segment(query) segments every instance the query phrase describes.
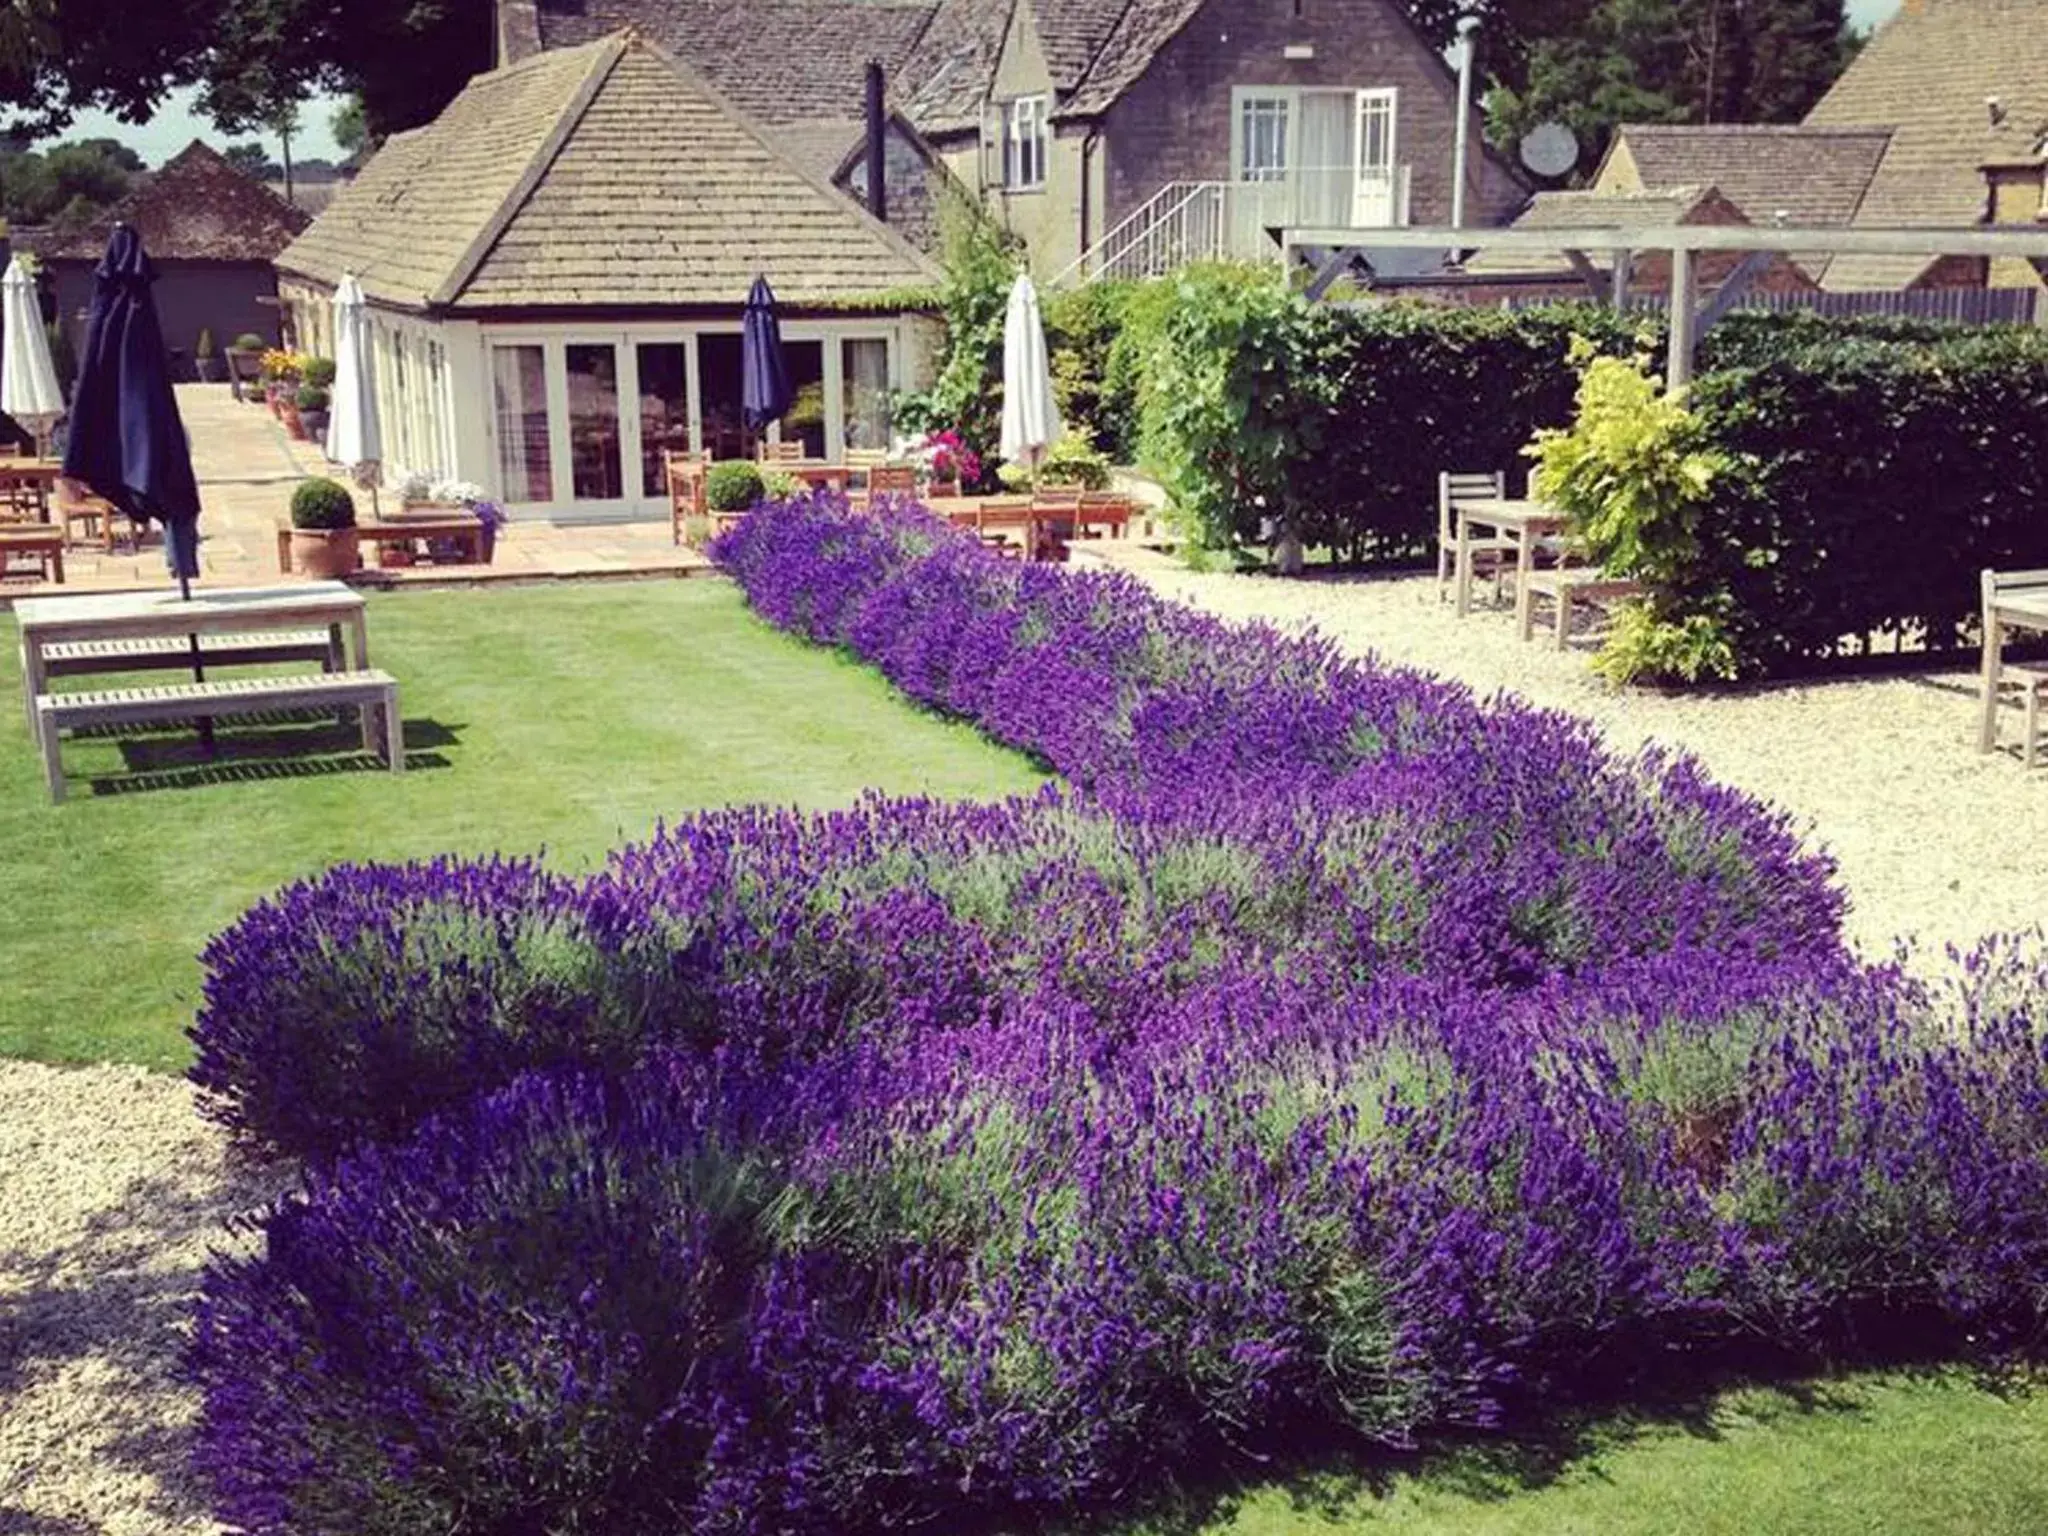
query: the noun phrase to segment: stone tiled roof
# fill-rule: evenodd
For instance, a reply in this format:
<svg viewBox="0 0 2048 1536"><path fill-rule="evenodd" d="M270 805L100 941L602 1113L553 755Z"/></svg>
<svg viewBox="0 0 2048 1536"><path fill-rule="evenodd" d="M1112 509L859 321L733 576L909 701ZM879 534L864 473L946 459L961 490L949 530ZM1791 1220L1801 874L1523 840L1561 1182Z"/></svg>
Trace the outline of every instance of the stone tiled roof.
<svg viewBox="0 0 2048 1536"><path fill-rule="evenodd" d="M1891 139L1857 212L1854 223L1869 227L1963 227L1977 224L1985 212L1986 190L1980 167L1990 161L2025 159L2048 127L2048 12L2039 0L1909 0L1897 16L1882 27L1806 121L1815 126L1890 126ZM1917 256L1841 256L1830 263L1824 282L1829 289L1895 288L1910 285L1934 260ZM1994 127L1987 98L1998 97L2003 121Z"/></svg>
<svg viewBox="0 0 2048 1536"><path fill-rule="evenodd" d="M990 95L1016 0L937 0L927 29L899 72L895 93L919 128L930 135L978 130L984 103Z"/></svg>
<svg viewBox="0 0 2048 1536"><path fill-rule="evenodd" d="M450 301L475 261L476 248L542 169L565 124L616 59L616 45L602 44L542 54L473 80L431 125L389 139L355 180L277 260L278 268L332 284L346 271L356 274L367 297L416 308Z"/></svg>
<svg viewBox="0 0 2048 1536"><path fill-rule="evenodd" d="M456 310L740 304L754 275L766 272L785 303L820 304L933 284L937 272L905 242L822 181L806 174L701 76L638 36L626 35L547 54L475 80L435 124L388 144L354 185L279 264L326 281L355 270L372 297L447 304ZM469 180L488 189L452 210L435 202L451 185L449 167L465 168Z"/></svg>
<svg viewBox="0 0 2048 1536"><path fill-rule="evenodd" d="M1851 222L1893 137L1890 128L1838 128L1792 125L1721 125L1717 126L1627 125L1619 129L1618 144L1625 144L1646 189L1714 185L1758 224L1770 221L1783 211L1789 224L1801 227L1838 227Z"/></svg>
<svg viewBox="0 0 2048 1536"><path fill-rule="evenodd" d="M1585 191L1538 192L1510 227L1520 230L1595 230L1622 227L1669 227L1689 223L1717 194L1710 188L1669 188L1642 194L1608 194ZM1464 271L1475 274L1566 275L1575 270L1561 253L1488 252L1482 248L1465 261ZM1587 252L1588 257L1604 261L1608 252ZM1728 221L1741 222L1738 215Z"/></svg>
<svg viewBox="0 0 2048 1536"><path fill-rule="evenodd" d="M231 164L204 143L196 141L97 218L75 229L53 231L35 240L36 250L45 260L99 260L105 252L115 223L125 222L136 228L154 262L190 260L269 263L310 223L310 217Z"/></svg>
<svg viewBox="0 0 2048 1536"><path fill-rule="evenodd" d="M1072 98L1062 105L1066 115L1087 115L1105 111L1146 72L1157 53L1189 23L1202 6L1203 0L1134 0L1104 42L1099 55Z"/></svg>
<svg viewBox="0 0 2048 1536"><path fill-rule="evenodd" d="M578 47L630 27L704 73L726 97L763 122L776 124L814 119L839 120L861 116L866 62L876 58L893 78L904 66L935 15L932 0L544 0L538 12L540 38L545 48Z"/></svg>

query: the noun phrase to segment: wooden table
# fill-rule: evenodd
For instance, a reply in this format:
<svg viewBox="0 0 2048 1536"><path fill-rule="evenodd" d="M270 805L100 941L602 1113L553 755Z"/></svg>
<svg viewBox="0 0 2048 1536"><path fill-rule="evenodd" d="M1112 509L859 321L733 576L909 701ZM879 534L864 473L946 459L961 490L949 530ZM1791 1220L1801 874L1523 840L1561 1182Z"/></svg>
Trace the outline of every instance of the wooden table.
<svg viewBox="0 0 2048 1536"><path fill-rule="evenodd" d="M66 642L120 640L326 627L335 646L352 638L352 671L366 671L369 665L365 598L340 582L318 582L292 586L245 588L195 588L189 601L182 600L174 587L158 591L23 599L15 604L22 673L32 727L37 696L46 691L47 673L43 653L45 646Z"/></svg>
<svg viewBox="0 0 2048 1536"><path fill-rule="evenodd" d="M810 489L830 489L844 493L855 471L846 465L817 461L767 461L760 465L763 475L786 474L803 481Z"/></svg>
<svg viewBox="0 0 2048 1536"><path fill-rule="evenodd" d="M1532 500L1482 498L1457 502L1457 542L1455 571L1456 613L1461 619L1470 612L1474 567L1473 537L1475 528L1485 528L1514 539L1517 546L1516 616L1519 625L1530 599L1527 577L1533 572L1537 541L1563 534L1569 525L1565 513L1546 503Z"/></svg>
<svg viewBox="0 0 2048 1536"><path fill-rule="evenodd" d="M1042 514L1029 497L927 497L924 503L934 513L945 518L955 526L974 531L986 540L993 534L1022 533L1025 559L1033 559L1038 546L1042 520L1048 515L1072 520L1073 512Z"/></svg>
<svg viewBox="0 0 2048 1536"><path fill-rule="evenodd" d="M1997 713L1999 706L1999 686L2003 665L2002 652L2007 629L2048 633L2048 593L2035 588L1998 595L1988 606L1983 640L1980 739L1980 754L1994 751L1997 735Z"/></svg>

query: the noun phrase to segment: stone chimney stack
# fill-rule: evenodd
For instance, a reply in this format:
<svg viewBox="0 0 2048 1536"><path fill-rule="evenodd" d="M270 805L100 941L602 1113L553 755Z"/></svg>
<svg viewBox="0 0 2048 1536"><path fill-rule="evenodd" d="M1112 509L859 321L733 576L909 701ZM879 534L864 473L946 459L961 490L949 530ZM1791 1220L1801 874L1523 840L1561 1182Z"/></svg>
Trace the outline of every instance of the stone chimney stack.
<svg viewBox="0 0 2048 1536"><path fill-rule="evenodd" d="M495 0L496 68L517 63L542 51L538 19L538 0Z"/></svg>

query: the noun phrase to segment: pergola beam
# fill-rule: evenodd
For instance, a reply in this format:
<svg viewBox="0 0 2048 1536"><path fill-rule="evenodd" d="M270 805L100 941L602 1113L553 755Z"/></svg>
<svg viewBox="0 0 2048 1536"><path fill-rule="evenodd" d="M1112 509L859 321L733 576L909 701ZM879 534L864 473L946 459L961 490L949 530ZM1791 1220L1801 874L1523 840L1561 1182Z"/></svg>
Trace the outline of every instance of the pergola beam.
<svg viewBox="0 0 2048 1536"><path fill-rule="evenodd" d="M1695 337L1703 337L1741 302L1777 255L1773 252L1752 251L1731 271L1699 314Z"/></svg>
<svg viewBox="0 0 2048 1536"><path fill-rule="evenodd" d="M1574 271L1584 283L1593 302L1597 304L1605 301L1607 284L1605 277L1581 249L1565 249L1562 253Z"/></svg>
<svg viewBox="0 0 2048 1536"><path fill-rule="evenodd" d="M1278 231L1282 246L1362 246L1368 249L1443 249L1556 255L1568 246L1581 250L1626 249L1639 251L1818 252L1849 255L1922 255L1932 258L1949 255L2048 259L2048 229L1982 226L1914 229L1812 228L1738 225L1622 225L1574 230L1439 228L1412 226L1369 229L1288 228Z"/></svg>

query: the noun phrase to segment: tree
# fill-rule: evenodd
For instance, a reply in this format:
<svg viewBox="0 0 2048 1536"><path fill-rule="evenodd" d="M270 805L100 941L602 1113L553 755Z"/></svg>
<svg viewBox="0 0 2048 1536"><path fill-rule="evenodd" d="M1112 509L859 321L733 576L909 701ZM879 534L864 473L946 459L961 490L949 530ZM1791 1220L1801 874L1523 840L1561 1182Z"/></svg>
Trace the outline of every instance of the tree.
<svg viewBox="0 0 2048 1536"><path fill-rule="evenodd" d="M1596 164L1617 124L1630 121L1711 123L1799 121L1837 77L1854 51L1843 0L1599 0L1582 29L1540 41L1530 50L1525 84L1497 84L1487 100L1494 138L1509 143L1544 120L1561 120L1578 132L1584 170Z"/></svg>
<svg viewBox="0 0 2048 1536"><path fill-rule="evenodd" d="M360 96L352 96L335 109L330 120L330 130L332 138L345 157L356 157L369 145L370 139L364 106Z"/></svg>
<svg viewBox="0 0 2048 1536"><path fill-rule="evenodd" d="M201 86L205 111L231 133L266 126L280 102L298 102L318 90L358 92L369 132L378 136L429 121L492 57L492 6L482 0L9 0L0 6L0 107L11 107L39 137L61 131L79 111L98 108L130 121L144 121L173 88Z"/></svg>
<svg viewBox="0 0 2048 1536"><path fill-rule="evenodd" d="M277 171L267 151L260 142L249 141L228 146L223 153L223 158L246 174L261 180L267 180Z"/></svg>
<svg viewBox="0 0 2048 1536"><path fill-rule="evenodd" d="M144 167L140 157L127 147L105 138L56 145L46 152L17 152L0 155L0 204L10 222L26 225L84 221L125 196Z"/></svg>

